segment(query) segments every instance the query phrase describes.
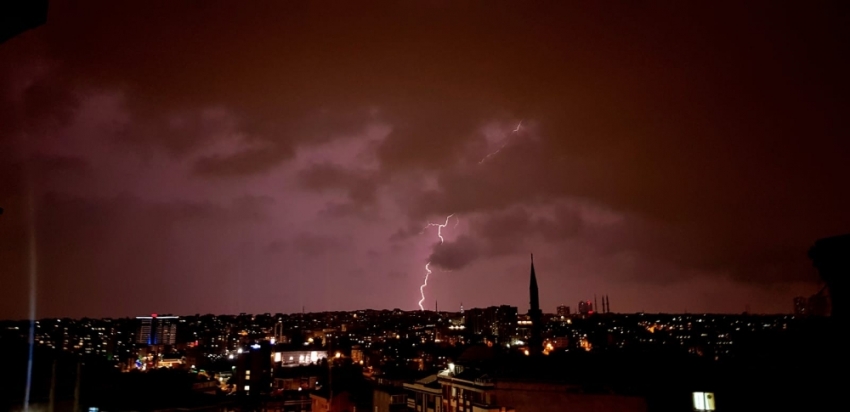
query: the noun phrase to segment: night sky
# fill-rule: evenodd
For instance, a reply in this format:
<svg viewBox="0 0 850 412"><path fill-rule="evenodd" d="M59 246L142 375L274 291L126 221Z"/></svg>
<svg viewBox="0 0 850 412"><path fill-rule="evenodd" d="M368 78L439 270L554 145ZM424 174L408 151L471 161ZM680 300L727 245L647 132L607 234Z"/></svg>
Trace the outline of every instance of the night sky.
<svg viewBox="0 0 850 412"><path fill-rule="evenodd" d="M51 2L47 23L0 45L0 208L0 318L28 317L30 273L36 273L36 317L128 316L152 313L247 313L397 308L417 310L426 262L431 262L425 305L445 310L502 304L528 309L529 252L534 253L543 311L607 293L616 312L791 312L793 297L818 291L818 276L805 254L816 238L850 232L850 8L847 3L711 2L698 9L693 2L473 2L400 1L386 2ZM441 244L435 225L451 214Z"/></svg>

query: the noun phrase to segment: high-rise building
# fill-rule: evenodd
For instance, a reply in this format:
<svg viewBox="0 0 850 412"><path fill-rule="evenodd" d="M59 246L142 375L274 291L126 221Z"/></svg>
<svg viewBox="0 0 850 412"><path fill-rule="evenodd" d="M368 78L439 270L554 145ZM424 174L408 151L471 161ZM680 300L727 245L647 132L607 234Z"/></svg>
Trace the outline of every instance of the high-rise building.
<svg viewBox="0 0 850 412"><path fill-rule="evenodd" d="M831 309L829 299L823 292L812 295L810 298L800 297L794 297L794 314L799 317L816 316L829 316Z"/></svg>
<svg viewBox="0 0 850 412"><path fill-rule="evenodd" d="M794 298L794 315L801 317L807 315L807 309L808 303L805 297L800 296Z"/></svg>
<svg viewBox="0 0 850 412"><path fill-rule="evenodd" d="M582 315L587 315L593 313L593 305L591 301L580 301L578 304L578 313Z"/></svg>
<svg viewBox="0 0 850 412"><path fill-rule="evenodd" d="M271 387L272 377L271 373L272 369L272 352L271 345L265 342L258 344L251 345L249 350L243 351L238 358L235 370L235 377L237 393L244 396L251 396L256 397L268 393Z"/></svg>
<svg viewBox="0 0 850 412"><path fill-rule="evenodd" d="M505 344L510 343L511 339L517 334L517 322L518 308L513 306L505 305L500 305L502 306L492 308L495 310L495 318L494 333L497 337L499 344Z"/></svg>
<svg viewBox="0 0 850 412"><path fill-rule="evenodd" d="M492 319L489 320L485 309L479 308L473 308L465 311L464 322L467 330L476 335L489 334L491 329L489 324L492 324Z"/></svg>
<svg viewBox="0 0 850 412"><path fill-rule="evenodd" d="M495 336L499 343L508 343L516 334L518 308L513 306L505 305L482 308L473 308L466 311L464 321L467 330L476 335L480 335Z"/></svg>
<svg viewBox="0 0 850 412"><path fill-rule="evenodd" d="M829 316L830 312L830 306L829 301L826 295L820 293L811 296L808 300L807 311L808 316Z"/></svg>
<svg viewBox="0 0 850 412"><path fill-rule="evenodd" d="M178 316L159 316L155 313L150 316L135 317L139 322L136 342L141 344L154 345L174 345L176 342Z"/></svg>
<svg viewBox="0 0 850 412"><path fill-rule="evenodd" d="M570 314L570 307L565 305L562 305L557 307L557 315L562 317L571 315Z"/></svg>
<svg viewBox="0 0 850 412"><path fill-rule="evenodd" d="M533 253L531 257L530 284L530 308L528 312L529 317L532 323L531 334L528 344L528 350L530 355L537 355L542 353L543 346L542 333L542 312L539 303L539 294L537 281L533 261Z"/></svg>

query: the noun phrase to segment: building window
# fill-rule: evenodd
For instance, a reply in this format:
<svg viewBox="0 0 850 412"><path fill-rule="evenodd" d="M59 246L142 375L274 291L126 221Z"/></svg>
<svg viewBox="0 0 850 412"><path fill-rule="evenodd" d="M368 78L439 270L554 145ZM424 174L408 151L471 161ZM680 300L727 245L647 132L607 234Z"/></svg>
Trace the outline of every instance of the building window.
<svg viewBox="0 0 850 412"><path fill-rule="evenodd" d="M246 392L250 390L250 385L245 385L244 387L244 391L246 391Z"/></svg>
<svg viewBox="0 0 850 412"><path fill-rule="evenodd" d="M693 397L694 411L715 411L715 398L713 392L694 392Z"/></svg>
<svg viewBox="0 0 850 412"><path fill-rule="evenodd" d="M391 398L391 404L406 404L406 395L392 395Z"/></svg>

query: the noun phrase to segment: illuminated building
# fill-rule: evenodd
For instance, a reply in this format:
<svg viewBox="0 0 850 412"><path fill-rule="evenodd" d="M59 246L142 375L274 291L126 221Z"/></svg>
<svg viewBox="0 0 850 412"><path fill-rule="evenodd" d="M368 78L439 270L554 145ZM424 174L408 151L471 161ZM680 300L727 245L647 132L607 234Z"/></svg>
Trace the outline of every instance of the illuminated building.
<svg viewBox="0 0 850 412"><path fill-rule="evenodd" d="M149 345L173 345L176 343L177 325L178 316L159 316L155 313L150 316L142 317L135 317L139 323L136 337L137 343Z"/></svg>
<svg viewBox="0 0 850 412"><path fill-rule="evenodd" d="M494 306L482 309L478 308L468 309L465 314L465 328L476 335L486 335L495 336L500 344L509 343L517 332L517 320L518 308L514 306L504 305L499 306Z"/></svg>
<svg viewBox="0 0 850 412"><path fill-rule="evenodd" d="M276 368L274 372L274 388L285 391L299 391L315 389L320 386L319 378L325 371L322 366L306 366L295 368Z"/></svg>
<svg viewBox="0 0 850 412"><path fill-rule="evenodd" d="M308 365L315 364L328 357L328 352L325 350L303 349L290 349L283 347L278 347L273 351L272 358L274 363L280 362L283 367L305 366Z"/></svg>
<svg viewBox="0 0 850 412"><path fill-rule="evenodd" d="M570 316L570 307L565 305L562 305L557 307L557 315L563 317Z"/></svg>
<svg viewBox="0 0 850 412"><path fill-rule="evenodd" d="M364 353L360 346L358 345L354 345L351 350L351 356L352 362L362 364L364 360Z"/></svg>
<svg viewBox="0 0 850 412"><path fill-rule="evenodd" d="M694 411L703 412L711 411L715 411L715 400L714 393L710 392L693 392L693 405Z"/></svg>
<svg viewBox="0 0 850 412"><path fill-rule="evenodd" d="M487 313L485 309L477 308L472 308L465 312L464 322L465 326L472 334L479 335L489 332L489 319L487 319Z"/></svg>
<svg viewBox="0 0 850 412"><path fill-rule="evenodd" d="M272 382L271 347L265 343L261 345L252 345L249 349L242 352L239 356L236 366L236 371L235 373L237 394L244 396L250 396L254 397L266 394L270 391Z"/></svg>
<svg viewBox="0 0 850 412"><path fill-rule="evenodd" d="M593 312L593 306L592 302L588 301L580 301L578 304L578 313L581 315L585 315L592 314Z"/></svg>

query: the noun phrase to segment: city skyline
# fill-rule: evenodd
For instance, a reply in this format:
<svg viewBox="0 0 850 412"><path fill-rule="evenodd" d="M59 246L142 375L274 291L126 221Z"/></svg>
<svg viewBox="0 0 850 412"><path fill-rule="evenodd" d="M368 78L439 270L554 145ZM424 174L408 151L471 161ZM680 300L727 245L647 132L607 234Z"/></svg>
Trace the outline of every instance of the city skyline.
<svg viewBox="0 0 850 412"><path fill-rule="evenodd" d="M227 2L146 4L51 1L47 22L0 44L0 263L5 283L0 295L0 319L135 316L150 313L287 313L374 309L452 308L509 305L527 311L528 254L534 251L542 311L609 294L618 313L792 313L794 297L815 295L823 286L806 253L818 238L850 232L850 195L845 188L850 147L845 135L849 63L841 52L850 33L843 19L847 5L827 3L799 9L789 5L761 6L730 3L708 9L693 5L507 5L484 9L459 5L375 3L375 8L336 2L318 5L269 3L239 7Z"/></svg>

